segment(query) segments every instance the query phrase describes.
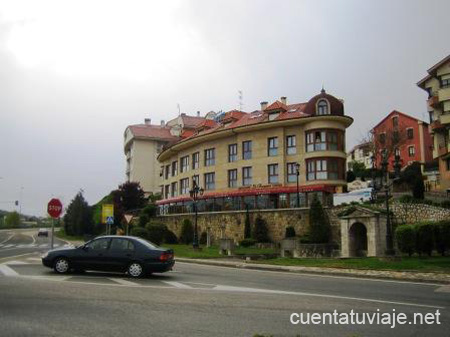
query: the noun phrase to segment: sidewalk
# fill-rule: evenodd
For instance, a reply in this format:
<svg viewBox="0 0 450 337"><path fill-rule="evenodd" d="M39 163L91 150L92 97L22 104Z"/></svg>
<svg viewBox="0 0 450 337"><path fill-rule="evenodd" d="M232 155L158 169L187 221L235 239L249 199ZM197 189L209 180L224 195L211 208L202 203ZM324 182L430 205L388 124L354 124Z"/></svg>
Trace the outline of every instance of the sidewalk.
<svg viewBox="0 0 450 337"><path fill-rule="evenodd" d="M366 278L371 278L391 280L402 281L418 282L437 283L450 284L450 274L438 273L431 273L407 271L370 270L353 269L328 268L293 266L283 266L255 263L233 259L201 259L179 258L176 257L176 261L188 263L225 267L267 271L288 272L297 273L339 276Z"/></svg>

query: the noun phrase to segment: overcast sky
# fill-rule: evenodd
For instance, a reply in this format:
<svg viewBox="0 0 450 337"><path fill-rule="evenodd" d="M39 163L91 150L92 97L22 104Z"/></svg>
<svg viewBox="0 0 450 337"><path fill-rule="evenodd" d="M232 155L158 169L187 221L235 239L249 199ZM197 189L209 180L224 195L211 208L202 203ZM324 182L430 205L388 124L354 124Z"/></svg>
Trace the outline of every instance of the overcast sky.
<svg viewBox="0 0 450 337"><path fill-rule="evenodd" d="M16 209L9 201L18 200L22 191L22 211L27 214L45 215L48 199L55 195L67 204L79 189L83 189L89 202L96 202L125 179L125 160L123 150L123 132L127 125L139 123L150 117L156 123L178 115L177 102L185 114L238 108L238 90L243 90L244 111L257 110L260 101L272 101L286 95L290 103L304 102L319 92L323 84L327 92L345 100L346 113L356 120L347 133L348 148L357 143L374 124L393 109L427 120L425 101L427 95L414 84L426 75L426 70L450 53L448 16L450 1L242 1L42 1L0 0L0 178L0 209Z"/></svg>

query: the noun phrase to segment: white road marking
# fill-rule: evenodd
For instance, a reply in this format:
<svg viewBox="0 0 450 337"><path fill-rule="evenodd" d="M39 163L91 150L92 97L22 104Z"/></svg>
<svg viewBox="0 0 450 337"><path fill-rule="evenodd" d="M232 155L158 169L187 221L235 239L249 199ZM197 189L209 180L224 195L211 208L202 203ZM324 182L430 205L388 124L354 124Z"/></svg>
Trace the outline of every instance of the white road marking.
<svg viewBox="0 0 450 337"><path fill-rule="evenodd" d="M0 271L3 275L8 276L18 276L19 274L7 265L5 264L0 264Z"/></svg>
<svg viewBox="0 0 450 337"><path fill-rule="evenodd" d="M42 244L38 246L41 248L49 247L49 244Z"/></svg>
<svg viewBox="0 0 450 337"><path fill-rule="evenodd" d="M129 286L141 286L138 284L124 279L114 278L110 278L108 279L118 283L122 285Z"/></svg>
<svg viewBox="0 0 450 337"><path fill-rule="evenodd" d="M173 281L162 281L163 283L168 284L174 287L182 289L192 289L192 287L188 286L188 285Z"/></svg>
<svg viewBox="0 0 450 337"><path fill-rule="evenodd" d="M380 282L388 283L411 284L436 287L437 286L443 286L439 283L424 282L404 281L392 280L371 278L369 277L359 277L332 275L326 275L316 273L300 272L281 271L265 270L260 270L243 267L225 266L208 265L199 263L191 262L181 262L181 261L176 264L193 264L193 263L197 266L208 268L218 268L223 269L245 271L250 272L269 273L284 274L292 276L304 277L303 276L315 278L317 277L324 278L330 278L347 279L363 281Z"/></svg>
<svg viewBox="0 0 450 337"><path fill-rule="evenodd" d="M25 265L30 263L28 263L23 261L13 260L14 261L9 261L4 263L4 264L9 265Z"/></svg>
<svg viewBox="0 0 450 337"><path fill-rule="evenodd" d="M12 247L15 245L13 244L8 244L6 245L2 248L7 248Z"/></svg>
<svg viewBox="0 0 450 337"><path fill-rule="evenodd" d="M435 290L435 292L439 292L450 293L450 285L446 285L444 286L443 286Z"/></svg>
<svg viewBox="0 0 450 337"><path fill-rule="evenodd" d="M27 258L28 261L41 261L41 258Z"/></svg>
<svg viewBox="0 0 450 337"><path fill-rule="evenodd" d="M445 309L445 307L404 302L389 301L373 299L369 299L363 298L332 295L311 293L297 292L274 290L262 289L239 287L218 285L212 290L225 291L237 292L252 293L263 293L272 294L289 295L293 295L311 297L331 298L338 299L357 301L372 302L377 303L398 305L420 307L430 308Z"/></svg>
<svg viewBox="0 0 450 337"><path fill-rule="evenodd" d="M9 236L8 238L1 242L0 243L2 243L2 244L10 240L14 235Z"/></svg>

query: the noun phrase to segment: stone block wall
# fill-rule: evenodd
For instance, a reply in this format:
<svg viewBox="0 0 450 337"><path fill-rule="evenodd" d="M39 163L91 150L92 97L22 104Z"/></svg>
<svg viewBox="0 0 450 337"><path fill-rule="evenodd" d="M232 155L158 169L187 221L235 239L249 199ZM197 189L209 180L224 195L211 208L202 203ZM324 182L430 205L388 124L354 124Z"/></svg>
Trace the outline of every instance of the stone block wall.
<svg viewBox="0 0 450 337"><path fill-rule="evenodd" d="M401 224L405 223L410 224L422 221L437 221L450 219L450 209L443 208L431 205L424 204L406 203L394 202L390 204L396 223Z"/></svg>
<svg viewBox="0 0 450 337"><path fill-rule="evenodd" d="M249 216L252 227L258 214L267 222L267 224L270 238L275 242L279 242L284 238L286 226L294 226L297 235L301 236L307 234L309 226L309 208L302 208L303 209L269 210L249 210ZM226 238L232 238L235 242L239 242L244 239L244 229L245 225L246 211L230 211L226 212L208 212L198 214L198 219L199 235L208 228L212 236L213 240L217 243L223 233ZM169 229L179 236L181 232L183 219L189 218L194 225L195 218L195 214L175 214L173 215L163 215L158 217L158 220L166 224Z"/></svg>

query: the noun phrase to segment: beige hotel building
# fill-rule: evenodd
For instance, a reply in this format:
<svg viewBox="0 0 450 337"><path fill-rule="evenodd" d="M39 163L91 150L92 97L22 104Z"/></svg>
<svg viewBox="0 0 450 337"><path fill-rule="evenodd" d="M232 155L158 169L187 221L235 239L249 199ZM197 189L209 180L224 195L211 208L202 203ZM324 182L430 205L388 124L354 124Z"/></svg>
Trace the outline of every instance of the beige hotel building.
<svg viewBox="0 0 450 337"><path fill-rule="evenodd" d="M193 134L165 147L159 155L162 199L158 202L161 214L193 212L193 202L189 193L195 183L205 191L198 201L198 211L226 211L248 209L272 209L308 206L313 194L317 194L324 205L329 205L332 201L332 193L341 192L346 182L345 178L346 164L345 131L354 122L351 117L345 115L343 101L323 91L305 103L288 104L285 97L269 105L265 102L261 102L261 109L250 113L233 110L199 124Z"/></svg>

